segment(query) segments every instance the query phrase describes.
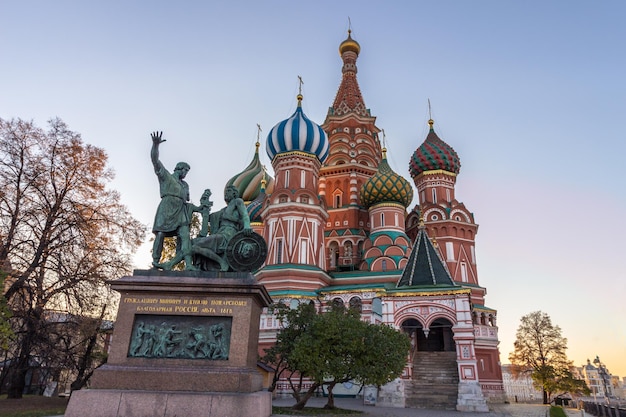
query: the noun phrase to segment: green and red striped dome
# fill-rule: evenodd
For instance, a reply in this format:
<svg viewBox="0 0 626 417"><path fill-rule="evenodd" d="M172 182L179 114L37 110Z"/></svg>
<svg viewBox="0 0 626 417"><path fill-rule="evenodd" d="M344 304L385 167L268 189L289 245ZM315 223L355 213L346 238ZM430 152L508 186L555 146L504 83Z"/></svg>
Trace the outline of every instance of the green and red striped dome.
<svg viewBox="0 0 626 417"><path fill-rule="evenodd" d="M461 165L458 155L452 147L438 137L433 128L434 121L429 119L430 130L424 142L417 149L411 157L409 164L409 171L412 178L415 178L425 171L442 170L457 174L459 173Z"/></svg>

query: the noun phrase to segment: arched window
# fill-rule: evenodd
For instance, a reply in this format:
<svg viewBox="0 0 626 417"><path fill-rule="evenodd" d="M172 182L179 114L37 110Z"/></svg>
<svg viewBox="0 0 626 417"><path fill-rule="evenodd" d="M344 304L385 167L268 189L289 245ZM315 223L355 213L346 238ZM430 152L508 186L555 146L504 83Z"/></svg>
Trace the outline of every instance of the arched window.
<svg viewBox="0 0 626 417"><path fill-rule="evenodd" d="M372 313L382 316L382 300L379 298L374 298L372 301Z"/></svg>
<svg viewBox="0 0 626 417"><path fill-rule="evenodd" d="M331 302L331 307L336 308L344 308L344 303L342 299L338 297L336 298L334 298Z"/></svg>
<svg viewBox="0 0 626 417"><path fill-rule="evenodd" d="M348 241L344 243L344 256L348 258L351 258L353 253L353 249L352 242Z"/></svg>
<svg viewBox="0 0 626 417"><path fill-rule="evenodd" d="M349 301L349 308L352 310L358 311L359 313L362 312L362 302L360 298L358 297L352 297Z"/></svg>

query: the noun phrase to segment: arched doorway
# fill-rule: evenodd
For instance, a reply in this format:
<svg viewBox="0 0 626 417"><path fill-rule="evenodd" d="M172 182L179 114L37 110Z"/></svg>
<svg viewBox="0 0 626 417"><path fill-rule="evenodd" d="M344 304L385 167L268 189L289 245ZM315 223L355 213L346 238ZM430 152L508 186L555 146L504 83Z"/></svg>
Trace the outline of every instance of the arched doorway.
<svg viewBox="0 0 626 417"><path fill-rule="evenodd" d="M422 324L417 319L411 318L403 321L401 325L401 330L409 336L411 343L410 353L411 363L414 356L417 351L420 350L419 346L423 345L426 339L424 333Z"/></svg>
<svg viewBox="0 0 626 417"><path fill-rule="evenodd" d="M437 407L453 409L457 404L458 396L459 372L457 362L455 344L453 338L452 323L444 318L438 318L431 322L427 328L416 318L403 320L401 327L405 332L411 336L411 348L409 366L410 381L405 382L405 406L411 408L420 408L427 404L437 404ZM436 384L432 383L436 379Z"/></svg>
<svg viewBox="0 0 626 417"><path fill-rule="evenodd" d="M424 349L420 344L420 350L431 351L455 351L455 343L453 338L452 323L448 320L444 318L439 318L434 320L429 327L428 331L423 331L427 334Z"/></svg>
<svg viewBox="0 0 626 417"><path fill-rule="evenodd" d="M455 343L453 338L452 323L448 320L444 318L439 318L432 322L429 328L425 329L419 320L412 318L403 321L401 325L402 330L410 336L411 340L411 352L421 351L425 352L448 351L455 351Z"/></svg>

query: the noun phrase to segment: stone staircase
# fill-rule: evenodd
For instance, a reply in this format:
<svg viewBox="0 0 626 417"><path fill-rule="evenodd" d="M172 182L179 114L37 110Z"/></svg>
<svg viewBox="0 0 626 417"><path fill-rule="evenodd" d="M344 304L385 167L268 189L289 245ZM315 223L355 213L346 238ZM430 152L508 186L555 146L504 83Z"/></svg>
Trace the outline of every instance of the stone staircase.
<svg viewBox="0 0 626 417"><path fill-rule="evenodd" d="M411 380L405 382L405 397L406 401L405 406L409 408L420 408L445 409L456 410L459 379L455 352L416 352L413 362L413 376Z"/></svg>

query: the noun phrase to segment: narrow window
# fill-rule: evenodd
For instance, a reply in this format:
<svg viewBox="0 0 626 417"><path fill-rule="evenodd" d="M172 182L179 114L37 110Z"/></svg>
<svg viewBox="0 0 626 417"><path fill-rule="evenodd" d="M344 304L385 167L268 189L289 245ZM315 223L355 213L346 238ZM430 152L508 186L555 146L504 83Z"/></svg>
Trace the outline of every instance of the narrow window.
<svg viewBox="0 0 626 417"><path fill-rule="evenodd" d="M306 173L305 171L301 171L301 188L303 188L304 190L306 183Z"/></svg>
<svg viewBox="0 0 626 417"><path fill-rule="evenodd" d="M437 200L436 189L433 188L432 191L432 201L433 203L437 203Z"/></svg>
<svg viewBox="0 0 626 417"><path fill-rule="evenodd" d="M274 263L278 264L282 263L283 239L277 239L276 244L276 251L275 258L276 262Z"/></svg>
<svg viewBox="0 0 626 417"><path fill-rule="evenodd" d="M461 265L461 276L462 282L468 282L467 266L465 262L462 262Z"/></svg>
<svg viewBox="0 0 626 417"><path fill-rule="evenodd" d="M399 218L397 213L395 213L395 218L394 216L395 222L394 226L395 225L397 228L399 225Z"/></svg>
<svg viewBox="0 0 626 417"><path fill-rule="evenodd" d="M299 263L303 264L307 264L308 262L308 239L302 239L300 241L299 262Z"/></svg>
<svg viewBox="0 0 626 417"><path fill-rule="evenodd" d="M291 171L287 170L285 172L285 182L284 186L287 188L289 188L289 184L290 172Z"/></svg>
<svg viewBox="0 0 626 417"><path fill-rule="evenodd" d="M381 262L382 267L382 271L386 271L387 269L387 260L383 259Z"/></svg>
<svg viewBox="0 0 626 417"><path fill-rule="evenodd" d="M425 202L425 192L423 191L422 190L420 194L421 196L421 201L422 203Z"/></svg>
<svg viewBox="0 0 626 417"><path fill-rule="evenodd" d="M446 259L449 261L454 261L454 251L453 242L446 242Z"/></svg>
<svg viewBox="0 0 626 417"><path fill-rule="evenodd" d="M446 193L447 201L450 202L451 202L451 196L450 189L446 189Z"/></svg>
<svg viewBox="0 0 626 417"><path fill-rule="evenodd" d="M384 226L385 224L385 218L384 213L381 213L381 226Z"/></svg>
<svg viewBox="0 0 626 417"><path fill-rule="evenodd" d="M339 194L338 193L335 197L335 208L340 208L341 206L341 195Z"/></svg>

